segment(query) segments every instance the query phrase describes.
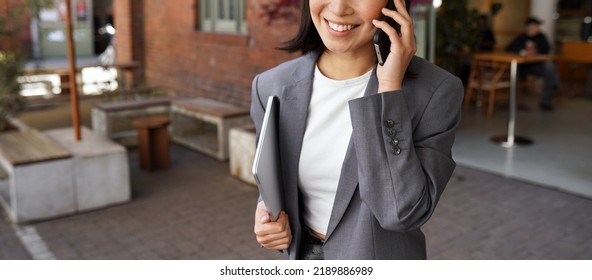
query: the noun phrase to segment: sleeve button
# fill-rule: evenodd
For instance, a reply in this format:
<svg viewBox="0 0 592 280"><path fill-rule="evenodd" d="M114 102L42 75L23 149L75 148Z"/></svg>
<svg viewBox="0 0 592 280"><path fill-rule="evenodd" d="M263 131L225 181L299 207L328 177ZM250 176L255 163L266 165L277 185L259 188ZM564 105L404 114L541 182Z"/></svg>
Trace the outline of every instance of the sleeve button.
<svg viewBox="0 0 592 280"><path fill-rule="evenodd" d="M391 129L389 129L387 130L387 134L390 138L394 138L396 135L396 134L395 130Z"/></svg>
<svg viewBox="0 0 592 280"><path fill-rule="evenodd" d="M386 127L389 128L393 128L395 126L395 122L391 119L387 119L385 122Z"/></svg>

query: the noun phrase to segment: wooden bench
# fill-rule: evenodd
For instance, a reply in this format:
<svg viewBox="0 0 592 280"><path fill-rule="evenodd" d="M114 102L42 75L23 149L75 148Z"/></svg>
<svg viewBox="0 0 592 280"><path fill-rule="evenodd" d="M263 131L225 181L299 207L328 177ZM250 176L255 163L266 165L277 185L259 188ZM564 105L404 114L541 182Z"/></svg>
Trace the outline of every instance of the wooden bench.
<svg viewBox="0 0 592 280"><path fill-rule="evenodd" d="M92 109L92 127L96 134L101 135L107 138L121 142L126 145L130 146L137 145L136 137L137 133L132 124L132 121L137 118L149 116L157 116L159 115L168 116L170 112L170 107L173 100L181 99L184 97L168 97L161 97L148 99L111 102L96 104Z"/></svg>
<svg viewBox="0 0 592 280"><path fill-rule="evenodd" d="M229 130L234 127L246 125L251 123L248 108L243 108L209 99L198 97L195 98L172 101L171 112L171 139L175 142L204 153L217 159L223 161L228 160Z"/></svg>
<svg viewBox="0 0 592 280"><path fill-rule="evenodd" d="M14 166L50 160L66 158L71 157L70 153L38 131L33 129L28 129L28 130L8 132L0 134L0 152L4 158Z"/></svg>
<svg viewBox="0 0 592 280"><path fill-rule="evenodd" d="M12 219L18 222L35 220L58 216L75 211L74 199L75 193L72 177L72 154L39 131L32 129L4 133L0 134L0 163L6 172L8 183L0 192L0 200Z"/></svg>

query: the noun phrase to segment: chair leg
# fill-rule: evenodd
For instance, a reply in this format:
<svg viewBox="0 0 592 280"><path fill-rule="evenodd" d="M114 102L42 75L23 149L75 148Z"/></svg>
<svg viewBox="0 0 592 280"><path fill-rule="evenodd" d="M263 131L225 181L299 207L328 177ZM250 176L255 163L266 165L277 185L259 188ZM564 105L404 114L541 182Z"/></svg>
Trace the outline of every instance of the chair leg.
<svg viewBox="0 0 592 280"><path fill-rule="evenodd" d="M495 90L491 90L489 93L488 107L487 114L487 118L492 118L494 110L495 100Z"/></svg>
<svg viewBox="0 0 592 280"><path fill-rule="evenodd" d="M474 86L475 82L474 82L477 75L477 65L478 64L474 63L473 64L470 71L468 80L467 85L465 97L463 104L463 109L464 111L468 110L469 107L473 97Z"/></svg>

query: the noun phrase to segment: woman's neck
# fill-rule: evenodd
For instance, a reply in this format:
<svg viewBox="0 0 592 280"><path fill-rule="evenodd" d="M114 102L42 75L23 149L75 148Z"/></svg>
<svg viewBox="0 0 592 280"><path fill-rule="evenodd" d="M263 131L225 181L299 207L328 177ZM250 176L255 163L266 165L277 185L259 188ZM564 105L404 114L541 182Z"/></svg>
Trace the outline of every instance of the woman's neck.
<svg viewBox="0 0 592 280"><path fill-rule="evenodd" d="M336 80L343 80L358 77L370 71L376 65L376 57L373 47L363 51L354 53L346 53L338 54L325 50L321 55L317 62L320 71L327 77Z"/></svg>

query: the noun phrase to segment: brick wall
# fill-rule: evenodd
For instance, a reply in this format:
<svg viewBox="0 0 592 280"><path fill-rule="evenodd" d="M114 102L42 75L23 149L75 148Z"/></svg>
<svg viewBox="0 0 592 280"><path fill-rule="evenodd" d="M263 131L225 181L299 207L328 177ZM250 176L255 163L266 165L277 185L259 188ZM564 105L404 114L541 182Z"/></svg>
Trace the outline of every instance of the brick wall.
<svg viewBox="0 0 592 280"><path fill-rule="evenodd" d="M113 3L114 26L116 30L115 42L116 54L116 61L122 63L136 61L145 65L144 24L144 19L143 0L115 0ZM144 71L137 71L133 74L127 73L125 80L135 84L144 83L145 78Z"/></svg>
<svg viewBox="0 0 592 280"><path fill-rule="evenodd" d="M134 0L117 0L113 2L113 8L114 26L116 30L116 40L115 44L116 52L116 57L117 61L122 62L127 62L133 60L132 51L132 42L133 44L132 35L132 28L131 23L132 19L131 2Z"/></svg>
<svg viewBox="0 0 592 280"><path fill-rule="evenodd" d="M26 10L21 12L24 0L0 0L0 19L4 21L6 25L3 27L13 32L18 29L18 32L9 38L2 37L0 40L0 50L20 51L24 55L31 55L31 35L29 27L30 17L29 13Z"/></svg>
<svg viewBox="0 0 592 280"><path fill-rule="evenodd" d="M9 6L8 0L0 0L0 20L2 20L2 24L4 23L7 15L8 4ZM0 37L0 47L0 51L7 49L9 44L8 40L3 37ZM4 34L4 30L0 30L0 36ZM0 25L0 28L2 28L5 26Z"/></svg>
<svg viewBox="0 0 592 280"><path fill-rule="evenodd" d="M295 56L287 53L274 50L281 42L290 39L297 31L297 23L280 21L269 24L262 16L261 6L273 0L247 0L247 21L248 35L209 33L195 30L196 5L198 0L178 0L174 1L158 0L118 0L114 2L117 36L117 56L119 61L138 60L144 59L145 67L145 77L147 85L160 86L180 95L202 96L244 106L249 106L251 82L255 74L259 73ZM143 31L143 48L136 33ZM142 24L139 14L143 16L143 29L133 24Z"/></svg>

